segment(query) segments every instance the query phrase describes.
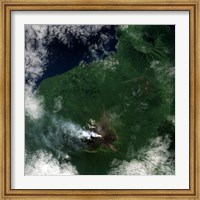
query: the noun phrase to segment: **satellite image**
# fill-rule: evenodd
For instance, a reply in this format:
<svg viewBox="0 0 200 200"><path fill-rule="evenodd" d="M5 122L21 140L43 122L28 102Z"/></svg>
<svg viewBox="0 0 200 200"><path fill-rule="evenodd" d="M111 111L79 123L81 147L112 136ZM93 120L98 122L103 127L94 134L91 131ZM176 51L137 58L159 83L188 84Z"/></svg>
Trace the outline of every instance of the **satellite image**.
<svg viewBox="0 0 200 200"><path fill-rule="evenodd" d="M175 25L25 25L25 176L47 175L175 175Z"/></svg>

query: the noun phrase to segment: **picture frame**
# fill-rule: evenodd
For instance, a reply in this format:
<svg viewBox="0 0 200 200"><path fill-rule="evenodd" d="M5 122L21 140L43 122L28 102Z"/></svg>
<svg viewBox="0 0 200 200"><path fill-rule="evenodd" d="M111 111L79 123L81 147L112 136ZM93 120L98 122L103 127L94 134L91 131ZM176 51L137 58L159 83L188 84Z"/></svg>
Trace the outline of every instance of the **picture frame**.
<svg viewBox="0 0 200 200"><path fill-rule="evenodd" d="M72 2L67 0L54 1L52 0L40 0L36 1L28 0L2 0L0 5L1 7L1 26L0 31L1 35L0 52L1 57L0 80L1 95L0 96L0 112L1 131L0 140L0 153L1 157L0 164L1 169L0 178L0 199L21 199L25 198L32 199L47 199L51 198L56 199L89 199L87 198L96 199L166 199L200 199L200 188L199 181L200 177L199 173L200 167L200 161L199 157L200 153L200 148L197 147L200 142L199 129L199 108L199 63L200 59L199 55L200 41L199 35L200 31L198 23L200 19L200 8L198 0L190 1L191 0L179 1L169 1L155 0L151 1L143 0L134 0L102 1L96 0L91 2L89 1L82 1L76 0ZM50 189L11 189L11 115L12 117L11 108L11 42L11 11L42 11L189 11L189 50L190 80L189 84L190 89L189 122L190 126L189 131L189 189L109 189L104 190L100 189L89 189L85 190L81 189L54 189L56 190Z"/></svg>

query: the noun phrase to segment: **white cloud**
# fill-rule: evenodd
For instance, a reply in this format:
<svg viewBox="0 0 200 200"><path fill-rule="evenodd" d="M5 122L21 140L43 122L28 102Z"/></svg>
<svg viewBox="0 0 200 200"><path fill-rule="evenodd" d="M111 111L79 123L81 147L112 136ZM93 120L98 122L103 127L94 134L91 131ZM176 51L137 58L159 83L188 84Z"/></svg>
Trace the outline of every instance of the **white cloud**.
<svg viewBox="0 0 200 200"><path fill-rule="evenodd" d="M75 167L70 162L61 164L59 162L56 158L54 158L52 154L42 150L39 150L28 158L28 161L25 166L25 175L31 176L46 175L77 175L78 173Z"/></svg>
<svg viewBox="0 0 200 200"><path fill-rule="evenodd" d="M129 25L119 25L119 27L121 30L125 30L128 29Z"/></svg>
<svg viewBox="0 0 200 200"><path fill-rule="evenodd" d="M43 116L45 111L44 110L44 100L42 96L37 96L37 95L34 91L33 93L30 91L31 89L27 87L25 91L25 115L29 117L31 118L29 119L35 120L39 119Z"/></svg>
<svg viewBox="0 0 200 200"><path fill-rule="evenodd" d="M128 161L124 161L114 160L112 163L112 168L110 172L110 174L115 175L157 175L155 174L164 175L171 175L175 174L175 170L174 163L173 159L171 159L172 153L168 150L170 143L170 139L167 135L165 138L159 137L156 138L151 140L150 145L147 146L143 148L138 152L137 153L132 150L130 153L133 159L129 162Z"/></svg>

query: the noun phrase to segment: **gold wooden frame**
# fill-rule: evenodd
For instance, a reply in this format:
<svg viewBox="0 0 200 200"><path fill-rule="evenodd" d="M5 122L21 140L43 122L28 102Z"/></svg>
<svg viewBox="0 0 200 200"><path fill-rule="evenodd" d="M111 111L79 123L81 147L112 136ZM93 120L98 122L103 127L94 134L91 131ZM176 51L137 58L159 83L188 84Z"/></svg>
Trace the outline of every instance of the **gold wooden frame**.
<svg viewBox="0 0 200 200"><path fill-rule="evenodd" d="M1 14L0 39L0 64L1 62L0 71L0 155L2 155L0 161L0 199L7 199L11 200L18 199L47 199L51 198L58 199L138 199L187 199L189 200L200 199L200 186L199 182L200 178L200 149L197 144L200 144L200 130L199 113L200 109L199 102L200 98L199 93L200 73L199 68L200 54L200 30L198 24L200 21L200 9L199 0L126 0L96 0L92 1L86 0L74 0L73 2L69 0L1 0L0 5ZM18 10L100 10L180 10L189 11L190 15L190 189L172 190L22 190L20 189L14 190L10 188L11 181L11 176L10 172L11 166L10 149L11 145L10 126L11 111L10 106L10 96L11 98L10 83L11 79L10 74L10 62L11 58L10 51L11 51L10 44L10 27L11 21L10 17L11 11L15 11Z"/></svg>

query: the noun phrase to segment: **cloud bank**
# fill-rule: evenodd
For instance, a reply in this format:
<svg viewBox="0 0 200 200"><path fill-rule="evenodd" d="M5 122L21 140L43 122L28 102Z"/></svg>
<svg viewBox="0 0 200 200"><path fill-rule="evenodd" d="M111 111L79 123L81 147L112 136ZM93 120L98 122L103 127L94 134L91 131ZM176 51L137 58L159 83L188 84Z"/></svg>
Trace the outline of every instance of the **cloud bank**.
<svg viewBox="0 0 200 200"><path fill-rule="evenodd" d="M70 162L61 164L59 162L52 154L47 152L48 151L41 150L39 150L36 152L27 159L27 162L25 166L25 175L31 176L48 175L77 175L78 173L75 166L73 166Z"/></svg>
<svg viewBox="0 0 200 200"><path fill-rule="evenodd" d="M138 153L134 152L133 149L129 149L129 153L132 158L129 162L127 161L120 161L115 159L111 164L112 168L109 174L112 175L166 175L175 175L174 159L172 159L173 154L168 149L171 141L168 135L164 137L165 138L159 137L155 138L150 141L150 144L141 149Z"/></svg>

